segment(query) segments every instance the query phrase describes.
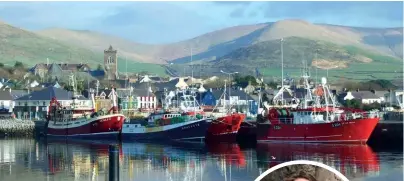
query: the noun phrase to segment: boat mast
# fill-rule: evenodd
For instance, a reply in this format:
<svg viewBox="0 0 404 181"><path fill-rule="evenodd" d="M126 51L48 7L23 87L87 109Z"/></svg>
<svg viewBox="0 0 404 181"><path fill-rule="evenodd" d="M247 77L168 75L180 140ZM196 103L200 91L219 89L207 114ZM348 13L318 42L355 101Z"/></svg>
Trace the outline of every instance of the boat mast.
<svg viewBox="0 0 404 181"><path fill-rule="evenodd" d="M326 83L327 81L325 77L323 77L321 81L323 90L324 98L325 98L326 110L326 117L325 121L328 122L329 117L329 113L328 100L328 93L327 89L328 90L326 86Z"/></svg>
<svg viewBox="0 0 404 181"><path fill-rule="evenodd" d="M284 86L284 77L283 73L284 75L283 62L284 64L283 55L283 38L281 38L281 68L282 74L281 81L282 89ZM283 99L283 93L282 91L281 98L281 102L283 105L284 100Z"/></svg>
<svg viewBox="0 0 404 181"><path fill-rule="evenodd" d="M100 80L96 80L96 96L98 96L99 88L99 84L100 86L99 81Z"/></svg>
<svg viewBox="0 0 404 181"><path fill-rule="evenodd" d="M313 100L313 99L310 88L309 79L310 76L307 64L307 61L303 59L303 66L302 77L304 80L304 86L306 90L306 94L304 100L304 108L307 108L308 106L308 102Z"/></svg>
<svg viewBox="0 0 404 181"><path fill-rule="evenodd" d="M226 80L223 82L225 82L224 87L224 94L223 92L224 97L224 101L223 105L226 110L226 89L227 85L226 84Z"/></svg>

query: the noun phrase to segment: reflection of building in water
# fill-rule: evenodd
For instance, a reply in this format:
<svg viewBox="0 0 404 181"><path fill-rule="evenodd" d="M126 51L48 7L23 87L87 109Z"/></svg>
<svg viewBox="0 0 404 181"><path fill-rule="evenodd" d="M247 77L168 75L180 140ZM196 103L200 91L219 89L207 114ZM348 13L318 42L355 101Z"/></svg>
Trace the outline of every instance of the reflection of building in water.
<svg viewBox="0 0 404 181"><path fill-rule="evenodd" d="M93 181L98 180L106 180L108 173L108 162L109 164L108 146L107 144L103 145L81 144L83 145L76 144L56 143L52 143L47 146L49 173L55 175L68 171L74 176L74 180L89 180Z"/></svg>
<svg viewBox="0 0 404 181"><path fill-rule="evenodd" d="M376 155L368 145L342 145L320 144L299 144L277 143L259 143L257 146L257 158L258 166L265 170L270 167L272 167L283 162L294 160L308 160L320 162L330 166L336 169L348 177L362 177L365 175L378 175L380 170L380 165Z"/></svg>
<svg viewBox="0 0 404 181"><path fill-rule="evenodd" d="M129 165L128 176L128 180L144 179L149 180L203 180L204 177L211 178L203 175L207 167L208 164L211 169L213 167L218 170L218 174L220 174L220 180L231 180L232 176L232 172L238 172L235 174L239 174L241 170L247 169L245 156L237 144L214 144L202 145L202 150L189 145L179 146L175 146L135 143L123 143L124 161L123 165ZM252 166L253 164L252 159L250 159Z"/></svg>
<svg viewBox="0 0 404 181"><path fill-rule="evenodd" d="M11 163L15 162L16 143L11 140L2 140L2 144L0 144L0 163Z"/></svg>
<svg viewBox="0 0 404 181"><path fill-rule="evenodd" d="M123 143L124 161L123 165L129 165L128 176L130 180L141 179L136 176L147 174L144 179L152 180L156 179L163 180L200 180L203 176L203 170L205 165L205 161L198 152L191 152L168 146L150 144L134 143Z"/></svg>

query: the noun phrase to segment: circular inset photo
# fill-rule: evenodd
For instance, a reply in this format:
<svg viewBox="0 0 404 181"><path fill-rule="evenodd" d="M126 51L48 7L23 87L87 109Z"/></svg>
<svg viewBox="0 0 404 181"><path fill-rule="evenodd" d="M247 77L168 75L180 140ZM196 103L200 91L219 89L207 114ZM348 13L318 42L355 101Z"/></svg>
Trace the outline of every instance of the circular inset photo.
<svg viewBox="0 0 404 181"><path fill-rule="evenodd" d="M335 169L322 163L310 161L302 160L292 161L283 163L275 166L262 173L259 177L254 180L256 181L349 181L345 176Z"/></svg>

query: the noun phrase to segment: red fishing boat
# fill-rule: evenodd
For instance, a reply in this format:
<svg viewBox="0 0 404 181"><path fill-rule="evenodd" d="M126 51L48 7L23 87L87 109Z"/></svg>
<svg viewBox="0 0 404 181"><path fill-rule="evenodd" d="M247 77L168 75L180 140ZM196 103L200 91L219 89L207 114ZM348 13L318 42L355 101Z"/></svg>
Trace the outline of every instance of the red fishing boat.
<svg viewBox="0 0 404 181"><path fill-rule="evenodd" d="M335 98L326 84L326 79L322 77L322 82L320 86L316 88L314 92L316 93L315 100L307 100L303 101L304 105L296 109L289 107L273 107L267 106L263 114L257 117L257 141L262 142L269 141L292 142L322 142L345 143L366 143L372 132L380 119L377 112L367 112L360 110L338 107L337 108ZM306 92L310 94L311 90ZM306 97L312 97L311 95Z"/></svg>
<svg viewBox="0 0 404 181"><path fill-rule="evenodd" d="M47 136L58 137L90 138L112 138L116 139L120 134L125 117L121 114L117 113L116 95L114 89L112 89L113 105L111 109L106 113L102 111L95 112L95 107L94 94L91 92L91 98L92 106L87 105L82 101L80 96L76 96L73 91L72 101L70 103L61 105L54 96L50 102L47 118Z"/></svg>
<svg viewBox="0 0 404 181"><path fill-rule="evenodd" d="M215 119L213 119L207 131L206 137L206 141L209 142L235 142L237 137L237 134L240 128L241 123L245 120L246 116L246 114L240 113L238 113L233 110L229 111L230 108L231 110L231 104L230 100L229 103L230 103L228 107L226 107L226 97L229 97L229 101L230 99L230 95L226 96L226 84L222 95L219 99L220 100L225 99L224 104L221 108L219 112L225 113L225 115L221 116L219 116ZM212 111L212 113L220 109L215 109L217 108L219 104L217 104L211 111Z"/></svg>
<svg viewBox="0 0 404 181"><path fill-rule="evenodd" d="M235 142L236 140L237 134L240 128L241 122L245 119L246 115L244 114L238 113L234 113L224 116L223 116L213 120L208 128L206 138L207 141L216 141L223 142L221 141L230 142Z"/></svg>

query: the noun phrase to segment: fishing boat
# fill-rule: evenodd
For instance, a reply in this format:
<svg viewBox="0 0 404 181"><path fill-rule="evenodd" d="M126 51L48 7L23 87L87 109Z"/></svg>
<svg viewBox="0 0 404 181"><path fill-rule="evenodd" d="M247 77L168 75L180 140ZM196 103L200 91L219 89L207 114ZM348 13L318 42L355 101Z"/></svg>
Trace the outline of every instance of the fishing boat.
<svg viewBox="0 0 404 181"><path fill-rule="evenodd" d="M94 92L91 93L91 98L92 106L84 104L81 96L75 94L76 91L73 74L70 78L70 84L73 88L73 92L72 101L67 104L62 104L57 101L56 97L53 97L48 108L47 123L47 136L54 137L79 138L87 138L91 139L98 138L112 138L117 139L121 131L125 116L118 113L115 90L112 88L112 107L108 112L104 112L101 110L95 113Z"/></svg>
<svg viewBox="0 0 404 181"><path fill-rule="evenodd" d="M377 112L367 112L356 109L337 107L335 98L329 89L326 78L323 77L320 85L314 90L315 95L313 100L306 100L302 102L301 106L295 109L288 107L271 107L265 104L265 111L257 117L257 142L305 142L360 143L366 143L372 132L380 119ZM310 94L311 90L306 92Z"/></svg>
<svg viewBox="0 0 404 181"><path fill-rule="evenodd" d="M223 93L219 99L220 100L224 99L222 107L219 107L219 103L213 108L212 112L215 112L215 110L220 110L218 111L224 114L218 116L212 120L211 124L208 129L206 135L206 141L211 142L235 142L237 138L237 134L240 128L241 123L243 122L246 117L246 114L237 112L231 109L232 108L230 100L230 93L228 96L226 93L226 84L225 84ZM229 103L228 107L226 107L226 97L229 97Z"/></svg>
<svg viewBox="0 0 404 181"><path fill-rule="evenodd" d="M206 131L210 125L211 119L205 116L201 111L197 110L199 107L195 99L195 96L185 93L185 89L176 93L170 92L170 94L165 96L165 109L155 111L150 113L146 120L142 120L129 124L124 124L122 132L122 140L149 140L166 141L177 140L198 141L205 140ZM168 107L174 103L177 105L176 108L169 109ZM176 97L175 101L171 100Z"/></svg>
<svg viewBox="0 0 404 181"><path fill-rule="evenodd" d="M262 113L257 116L257 142L309 142L342 143L366 143L380 119L377 112L366 112L362 110L346 108L337 105L336 99L330 90L325 77L321 77L321 83L312 88L309 83L310 72L306 62L303 59L303 66L302 77L304 80L304 86L306 90L306 94L303 101L298 101L298 99L293 99L289 104L285 104L283 97L285 91L292 93L284 87L283 71L283 39L281 39L282 69L282 86L280 92L274 97L280 97L280 101L272 101L279 104L271 107L267 102L263 103L264 107ZM312 91L316 95L312 96Z"/></svg>
<svg viewBox="0 0 404 181"><path fill-rule="evenodd" d="M159 112L155 112L150 114L146 121L135 123L130 124L126 124L123 126L122 135L122 140L157 140L161 141L178 140L190 140L188 141L197 140L204 140L206 131L209 125L209 119L200 114L192 115L184 113L176 112Z"/></svg>

